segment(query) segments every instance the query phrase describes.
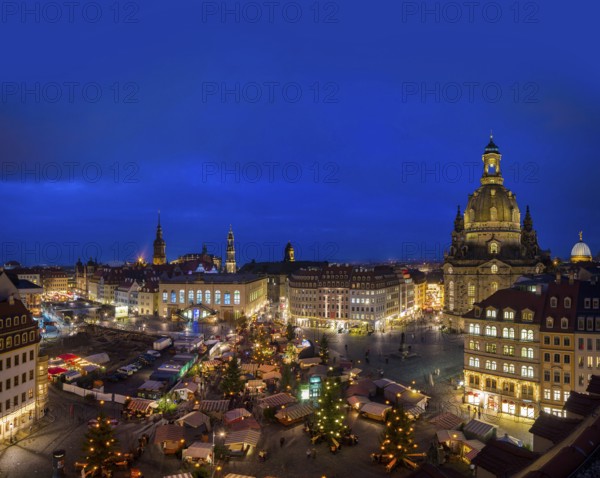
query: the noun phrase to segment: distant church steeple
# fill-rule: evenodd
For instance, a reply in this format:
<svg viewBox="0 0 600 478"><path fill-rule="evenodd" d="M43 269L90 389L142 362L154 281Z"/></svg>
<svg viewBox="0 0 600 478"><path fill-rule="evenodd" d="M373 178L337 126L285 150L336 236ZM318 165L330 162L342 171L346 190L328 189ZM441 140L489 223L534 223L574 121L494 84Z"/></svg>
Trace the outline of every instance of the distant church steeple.
<svg viewBox="0 0 600 478"><path fill-rule="evenodd" d="M285 248L284 255L284 262L294 262L295 260L294 249L291 243L292 242L288 242Z"/></svg>
<svg viewBox="0 0 600 478"><path fill-rule="evenodd" d="M153 264L158 265L166 264L166 244L163 238L162 232L162 228L160 222L160 209L158 212L158 221L157 228L156 237L153 244L154 253L153 254Z"/></svg>
<svg viewBox="0 0 600 478"><path fill-rule="evenodd" d="M234 235L232 230L232 226L230 225L227 241L226 260L226 273L234 273L237 271L235 255L234 239Z"/></svg>

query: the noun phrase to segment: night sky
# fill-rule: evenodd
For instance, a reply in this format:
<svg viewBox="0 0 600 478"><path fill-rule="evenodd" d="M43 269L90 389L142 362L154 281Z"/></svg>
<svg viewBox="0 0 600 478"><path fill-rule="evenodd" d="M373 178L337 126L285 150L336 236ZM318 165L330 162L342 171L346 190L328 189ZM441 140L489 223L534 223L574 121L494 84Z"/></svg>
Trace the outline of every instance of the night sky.
<svg viewBox="0 0 600 478"><path fill-rule="evenodd" d="M130 260L140 253L150 258L159 208L169 259L206 247L223 257L228 226L233 224L239 261L280 259L288 239L297 247L297 259L343 261L439 259L448 244L457 205L465 206L469 194L479 185L482 154L491 130L503 156L504 184L515 193L522 212L529 203L542 248L565 258L581 230L594 255L600 251L598 132L600 128L600 64L597 60L598 2L521 1L476 3L471 9L463 2L350 1L250 2L155 1L81 2L71 9L61 2L2 2L0 14L2 61L0 136L2 222L0 262L72 264L79 256L96 255L100 261Z"/></svg>

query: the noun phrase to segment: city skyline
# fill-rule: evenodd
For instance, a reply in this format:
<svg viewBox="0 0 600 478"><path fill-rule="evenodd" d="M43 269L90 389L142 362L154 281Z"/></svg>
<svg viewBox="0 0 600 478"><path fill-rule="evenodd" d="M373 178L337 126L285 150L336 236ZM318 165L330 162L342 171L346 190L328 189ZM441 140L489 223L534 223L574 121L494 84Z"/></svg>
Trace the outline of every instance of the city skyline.
<svg viewBox="0 0 600 478"><path fill-rule="evenodd" d="M52 24L49 11L40 8L39 18L6 15L2 35L20 45L6 54L3 94L0 118L1 200L12 205L4 214L2 260L19 259L25 252L60 243L61 263L69 263L67 242L78 242L75 260L90 241L102 245L104 261L123 259L129 243L136 244L136 252L150 250L156 211L162 209L169 258L200 248L202 243L224 244L228 226L232 223L241 243L293 242L305 250L330 247L328 258L340 261L403 260L445 247L457 207L478 184L482 152L491 128L504 155L506 185L517 194L520 206L529 204L542 247L566 258L581 229L594 254L600 252L600 231L595 196L594 171L599 104L594 81L600 67L592 62L586 35L595 17L547 3L532 10L529 4L503 5L501 15L491 16L492 9L454 12L433 2L428 14L416 2L392 2L366 8L362 2L304 4L300 20L278 10L254 21L248 8L236 13L213 12L216 2L170 6L150 1L133 10L120 3L120 12L106 8L98 22L78 10ZM578 24L566 40L556 35L556 24ZM51 253L41 254L38 262L53 263ZM35 211L36 221L27 221L25 211ZM156 30L170 33L158 38Z"/></svg>

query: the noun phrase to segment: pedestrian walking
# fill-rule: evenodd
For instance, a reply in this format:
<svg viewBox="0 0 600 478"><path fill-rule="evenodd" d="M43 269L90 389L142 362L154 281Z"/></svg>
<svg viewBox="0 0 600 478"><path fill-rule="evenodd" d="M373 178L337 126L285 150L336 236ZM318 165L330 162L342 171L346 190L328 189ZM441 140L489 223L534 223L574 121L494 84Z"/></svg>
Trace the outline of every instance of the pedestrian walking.
<svg viewBox="0 0 600 478"><path fill-rule="evenodd" d="M312 453L310 448L308 450L307 448L306 454L308 460L310 458Z"/></svg>
<svg viewBox="0 0 600 478"><path fill-rule="evenodd" d="M478 418L481 419L481 409L479 409L477 413L478 413Z"/></svg>

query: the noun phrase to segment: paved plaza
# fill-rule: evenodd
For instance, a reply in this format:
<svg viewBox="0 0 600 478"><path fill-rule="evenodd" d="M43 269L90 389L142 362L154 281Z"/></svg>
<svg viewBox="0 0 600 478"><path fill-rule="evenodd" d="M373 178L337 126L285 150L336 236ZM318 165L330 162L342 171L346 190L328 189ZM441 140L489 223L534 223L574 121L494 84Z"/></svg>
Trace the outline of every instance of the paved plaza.
<svg viewBox="0 0 600 478"><path fill-rule="evenodd" d="M463 401L462 389L456 386L461 376L463 360L463 336L443 333L433 321L416 321L403 327L367 335L340 334L330 329L301 329L305 338L317 342L326 333L329 343L331 361L352 360L355 367L362 369L361 376L376 378L382 376L404 384L411 385L432 397L426 414L417 422L415 436L420 451L426 451L435 437L435 429L427 420L440 412L452 412L467 421L471 418ZM285 427L276 423L264 426L258 449L267 449L270 457L264 462L259 461L256 451L244 459L232 459L224 464L220 474L237 473L260 477L277 476L288 478L352 476L373 477L385 475L385 467L371 463L369 455L376 450L384 425L358 416L357 412L351 410L346 417L353 433L360 437L357 446L345 446L334 456L323 443L315 446L316 458L306 459L306 449L311 447L307 434L301 425ZM29 434L25 433L15 445L2 444L0 450L0 477L51 476L51 451L63 447L67 452L67 476L78 476L73 463L81 457L81 440L87 428L87 420L95 416L97 405L86 403L79 397L51 389L49 416ZM166 457L152 444L135 464L148 477L157 477L181 471L182 462L174 457ZM484 413L480 418L498 427L498 436L507 433L530 444L532 438L528 432L533 420ZM117 426L117 436L123 447L127 447L142 433L146 432L152 437L155 424L149 422L122 423ZM206 334L220 334L221 325L203 328ZM119 406L109 404L106 411L111 415L119 416ZM399 351L402 333L405 337L404 352L410 352L408 359ZM400 477L408 474L408 470L399 469L393 473ZM285 437L284 445L280 446L281 436Z"/></svg>

